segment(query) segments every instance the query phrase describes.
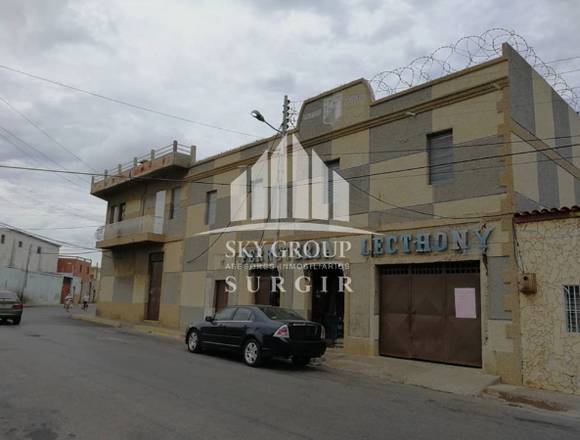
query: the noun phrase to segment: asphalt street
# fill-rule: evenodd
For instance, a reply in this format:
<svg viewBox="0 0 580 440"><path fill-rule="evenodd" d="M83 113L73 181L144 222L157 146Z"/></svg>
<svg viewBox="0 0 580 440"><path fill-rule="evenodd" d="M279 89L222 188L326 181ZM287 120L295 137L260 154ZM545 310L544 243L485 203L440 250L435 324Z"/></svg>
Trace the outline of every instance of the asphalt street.
<svg viewBox="0 0 580 440"><path fill-rule="evenodd" d="M580 421L558 413L515 406L489 398L469 398L403 385L388 384L319 367L296 369L284 362L275 362L260 370L247 367L236 356L192 354L180 342L72 320L62 308L26 308L21 326L0 325L0 439L233 439L518 439L580 439Z"/></svg>

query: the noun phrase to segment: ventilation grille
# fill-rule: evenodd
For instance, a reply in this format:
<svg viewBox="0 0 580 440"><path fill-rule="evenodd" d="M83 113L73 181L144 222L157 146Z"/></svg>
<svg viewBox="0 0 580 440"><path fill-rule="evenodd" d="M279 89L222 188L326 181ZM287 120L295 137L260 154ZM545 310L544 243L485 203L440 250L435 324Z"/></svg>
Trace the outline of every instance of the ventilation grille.
<svg viewBox="0 0 580 440"><path fill-rule="evenodd" d="M431 263L421 264L399 265L386 265L381 267L381 273L385 275L437 275L446 273L450 274L473 273L480 273L480 265L479 261L467 261L465 262Z"/></svg>

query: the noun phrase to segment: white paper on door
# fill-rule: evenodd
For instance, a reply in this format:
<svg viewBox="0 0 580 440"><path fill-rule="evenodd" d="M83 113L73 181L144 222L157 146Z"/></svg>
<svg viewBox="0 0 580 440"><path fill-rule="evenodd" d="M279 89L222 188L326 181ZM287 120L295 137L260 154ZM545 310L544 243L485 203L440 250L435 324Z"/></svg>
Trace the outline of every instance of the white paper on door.
<svg viewBox="0 0 580 440"><path fill-rule="evenodd" d="M476 307L476 293L475 288L454 288L455 302L455 310L456 318L475 319L477 318Z"/></svg>

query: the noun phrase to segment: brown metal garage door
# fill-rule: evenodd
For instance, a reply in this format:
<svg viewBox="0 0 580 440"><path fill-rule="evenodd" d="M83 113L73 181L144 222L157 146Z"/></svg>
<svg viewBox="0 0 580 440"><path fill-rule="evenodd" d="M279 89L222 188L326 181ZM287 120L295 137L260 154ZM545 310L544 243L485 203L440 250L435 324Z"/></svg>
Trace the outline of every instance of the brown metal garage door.
<svg viewBox="0 0 580 440"><path fill-rule="evenodd" d="M481 366L481 311L479 269L479 261L446 263L382 266L381 271L379 351L381 355L426 360L470 366ZM456 289L475 288L476 318L457 318L455 302Z"/></svg>

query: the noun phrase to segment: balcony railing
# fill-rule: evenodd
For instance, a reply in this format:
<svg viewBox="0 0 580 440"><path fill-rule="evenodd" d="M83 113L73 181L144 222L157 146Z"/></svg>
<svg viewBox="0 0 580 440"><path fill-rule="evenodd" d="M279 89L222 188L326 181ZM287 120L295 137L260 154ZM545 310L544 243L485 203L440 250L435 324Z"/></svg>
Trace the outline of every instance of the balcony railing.
<svg viewBox="0 0 580 440"><path fill-rule="evenodd" d="M105 248L123 245L131 243L147 242L149 241L158 242L162 242L164 238L164 218L152 215L147 215L109 224L99 227L96 231L95 235L97 242L97 247Z"/></svg>
<svg viewBox="0 0 580 440"><path fill-rule="evenodd" d="M116 168L108 170L104 170L103 174L92 178L91 191L94 195L114 186L125 183L146 175L173 167L182 168L187 168L193 164L196 158L196 146L187 147L180 144L175 140L171 145L166 146L156 150L151 150L150 153L132 159L132 161L118 164Z"/></svg>

